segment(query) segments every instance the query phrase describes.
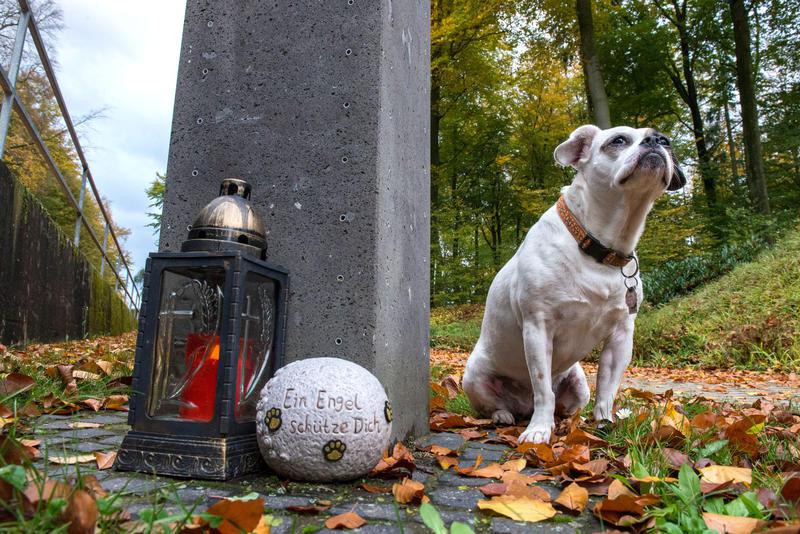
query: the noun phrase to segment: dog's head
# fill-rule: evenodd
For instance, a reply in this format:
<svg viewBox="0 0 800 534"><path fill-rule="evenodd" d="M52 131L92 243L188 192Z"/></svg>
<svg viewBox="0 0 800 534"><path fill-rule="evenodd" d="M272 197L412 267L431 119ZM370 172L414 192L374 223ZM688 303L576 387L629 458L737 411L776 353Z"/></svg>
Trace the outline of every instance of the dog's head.
<svg viewBox="0 0 800 534"><path fill-rule="evenodd" d="M568 140L562 143L555 149L554 156L557 162L565 166L569 165L582 172L588 182L599 182L609 187L640 190L650 190L659 194L666 190L673 191L682 188L686 183L686 178L677 161L668 138L654 129L646 128L614 127L604 131L593 125L584 125L573 131Z"/></svg>

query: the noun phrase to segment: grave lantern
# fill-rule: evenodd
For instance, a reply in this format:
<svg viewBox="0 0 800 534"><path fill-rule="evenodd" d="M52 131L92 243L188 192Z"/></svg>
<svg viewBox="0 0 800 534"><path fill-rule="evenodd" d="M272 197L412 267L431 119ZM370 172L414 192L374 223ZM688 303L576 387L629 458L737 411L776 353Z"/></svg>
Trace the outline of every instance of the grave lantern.
<svg viewBox="0 0 800 534"><path fill-rule="evenodd" d="M201 210L179 253L152 253L148 258L144 281L129 418L132 429L123 440L115 465L118 470L147 472L182 477L224 480L263 468L264 464L257 446L255 416L259 391L282 364L288 275L285 269L266 263L266 227L249 202L251 185L240 179L223 180L219 195Z"/></svg>

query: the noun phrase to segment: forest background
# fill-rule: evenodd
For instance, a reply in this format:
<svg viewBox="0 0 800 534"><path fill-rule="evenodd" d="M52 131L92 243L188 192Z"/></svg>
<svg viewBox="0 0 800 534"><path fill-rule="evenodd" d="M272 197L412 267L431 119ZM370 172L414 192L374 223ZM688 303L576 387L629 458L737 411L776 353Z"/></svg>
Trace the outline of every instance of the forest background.
<svg viewBox="0 0 800 534"><path fill-rule="evenodd" d="M794 0L431 0L431 304L435 307L482 302L495 273L516 250L530 227L557 198L560 188L571 181L574 171L556 166L551 152L579 124L649 126L668 134L691 181L687 188L658 200L638 250L646 280L645 289L649 305L658 305L698 287L775 243L786 230L796 225L800 195L800 3ZM26 56L19 77L19 91L76 196L82 171L36 57ZM76 218L18 121L13 121L5 159L11 168L32 189L69 236ZM9 57L19 8L14 0L0 0L0 54ZM57 2L42 0L36 3L39 23L46 35L56 35L62 24ZM154 230L158 230L164 175L156 175L149 188ZM97 235L103 235L98 208L87 198L88 217ZM80 246L91 260L99 265L99 253L88 238Z"/></svg>

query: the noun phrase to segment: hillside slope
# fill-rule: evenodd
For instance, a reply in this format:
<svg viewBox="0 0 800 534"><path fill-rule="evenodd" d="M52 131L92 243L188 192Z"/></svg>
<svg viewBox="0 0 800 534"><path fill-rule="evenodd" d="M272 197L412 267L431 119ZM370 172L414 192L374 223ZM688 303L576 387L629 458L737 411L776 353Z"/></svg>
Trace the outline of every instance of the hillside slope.
<svg viewBox="0 0 800 534"><path fill-rule="evenodd" d="M678 298L659 308L645 308L640 312L637 322L634 351L634 363L640 366L679 366L692 365L727 368L731 367L792 372L800 372L800 228L789 233L773 248L759 255L755 261L739 265L727 274L684 297ZM483 305L467 305L448 308L434 308L431 314L431 346L459 350L471 350L479 334Z"/></svg>
<svg viewBox="0 0 800 534"><path fill-rule="evenodd" d="M636 328L634 359L638 365L668 365L691 364L723 368L734 367L791 371L800 371L800 229L788 233L775 247L759 255L755 261L740 265L727 274L687 296L673 300L663 307L649 310L639 316Z"/></svg>

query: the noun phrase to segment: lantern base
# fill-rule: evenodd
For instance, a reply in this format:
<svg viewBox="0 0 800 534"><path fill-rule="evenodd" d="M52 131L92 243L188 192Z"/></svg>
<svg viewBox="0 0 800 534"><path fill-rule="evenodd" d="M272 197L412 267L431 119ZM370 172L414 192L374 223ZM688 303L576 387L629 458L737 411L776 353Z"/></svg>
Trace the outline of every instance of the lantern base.
<svg viewBox="0 0 800 534"><path fill-rule="evenodd" d="M133 471L184 478L196 478L210 480L226 480L267 469L259 450L255 434L222 438L200 437L193 436L189 437L130 431L125 437L118 453L114 468L119 471Z"/></svg>

